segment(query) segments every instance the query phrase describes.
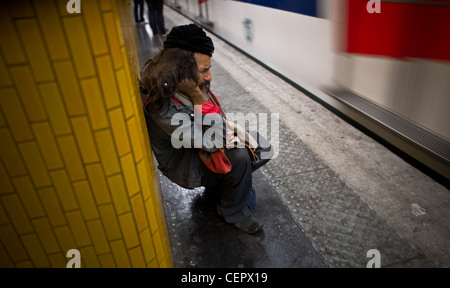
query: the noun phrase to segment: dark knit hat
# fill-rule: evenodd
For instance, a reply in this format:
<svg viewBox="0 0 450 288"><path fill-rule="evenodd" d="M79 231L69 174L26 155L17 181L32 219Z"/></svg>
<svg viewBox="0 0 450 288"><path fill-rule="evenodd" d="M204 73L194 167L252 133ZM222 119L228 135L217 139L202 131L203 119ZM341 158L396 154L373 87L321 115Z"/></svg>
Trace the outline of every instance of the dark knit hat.
<svg viewBox="0 0 450 288"><path fill-rule="evenodd" d="M202 28L195 24L187 24L189 25L184 25L173 27L167 36L166 40L164 42L164 48L179 48L194 52L197 52L208 55L211 57L214 50L214 46L211 38L206 35Z"/></svg>

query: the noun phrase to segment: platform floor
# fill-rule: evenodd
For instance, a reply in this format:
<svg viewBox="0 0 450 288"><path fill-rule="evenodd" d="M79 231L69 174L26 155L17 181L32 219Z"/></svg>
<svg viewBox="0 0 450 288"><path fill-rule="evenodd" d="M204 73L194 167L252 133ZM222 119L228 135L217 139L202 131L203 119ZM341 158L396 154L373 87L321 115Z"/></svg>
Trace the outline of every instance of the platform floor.
<svg viewBox="0 0 450 288"><path fill-rule="evenodd" d="M175 267L269 267L273 268L326 267L365 267L371 258L366 255L370 249L378 249L381 256L381 267L450 267L450 192L381 145L231 47L214 35L208 32L216 47L212 62L212 89L228 113L267 113L269 120L272 113L279 113L279 156L254 173L253 185L257 193L257 207L254 214L264 225L264 231L254 235L246 235L223 221L217 214L214 207L202 194L203 188L189 190L180 188L159 173ZM148 24L137 25L138 39L137 47L141 65L162 47L162 38L153 36ZM164 10L166 28L170 30L174 26L194 22L165 5Z"/></svg>

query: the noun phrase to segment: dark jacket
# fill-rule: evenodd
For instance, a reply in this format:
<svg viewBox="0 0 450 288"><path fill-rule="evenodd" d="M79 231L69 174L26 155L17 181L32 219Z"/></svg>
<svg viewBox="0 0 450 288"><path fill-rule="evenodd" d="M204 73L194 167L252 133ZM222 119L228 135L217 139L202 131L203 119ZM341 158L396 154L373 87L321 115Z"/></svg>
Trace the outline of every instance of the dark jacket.
<svg viewBox="0 0 450 288"><path fill-rule="evenodd" d="M198 155L198 148L210 152L218 151L217 142L212 143L208 137L204 137L204 133L211 128L214 124L209 123L204 123L205 115L199 113L195 114L192 108L188 107L171 99L157 112L146 114L146 122L152 150L158 163L158 169L168 178L173 182L187 188L193 188L201 186L201 177L203 176L201 160ZM182 141L179 140L180 131L184 131ZM225 143L226 135L222 135L224 139L220 140L222 144ZM185 147L178 147L183 144Z"/></svg>

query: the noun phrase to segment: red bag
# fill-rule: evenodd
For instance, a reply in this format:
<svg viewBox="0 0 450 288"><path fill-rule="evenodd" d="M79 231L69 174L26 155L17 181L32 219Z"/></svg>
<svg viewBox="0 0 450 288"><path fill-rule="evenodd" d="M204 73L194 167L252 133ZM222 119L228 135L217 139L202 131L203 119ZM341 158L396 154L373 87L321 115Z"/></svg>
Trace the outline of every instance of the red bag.
<svg viewBox="0 0 450 288"><path fill-rule="evenodd" d="M231 169L231 164L229 160L226 156L223 150L223 148L222 148L215 152L208 152L203 150L199 150L198 155L201 160L208 169L217 174L227 174Z"/></svg>

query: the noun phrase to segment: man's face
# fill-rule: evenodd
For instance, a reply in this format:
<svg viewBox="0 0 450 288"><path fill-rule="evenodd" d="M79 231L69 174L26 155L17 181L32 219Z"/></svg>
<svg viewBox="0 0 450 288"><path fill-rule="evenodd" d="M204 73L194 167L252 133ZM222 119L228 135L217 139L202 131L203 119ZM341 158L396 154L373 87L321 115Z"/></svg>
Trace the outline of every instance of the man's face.
<svg viewBox="0 0 450 288"><path fill-rule="evenodd" d="M212 81L212 77L210 72L211 64L211 57L205 54L199 53L194 53L195 59L197 63L199 74L199 81L198 85L202 90L205 89L209 90L210 82Z"/></svg>

